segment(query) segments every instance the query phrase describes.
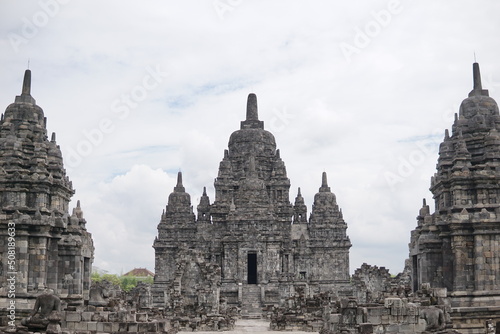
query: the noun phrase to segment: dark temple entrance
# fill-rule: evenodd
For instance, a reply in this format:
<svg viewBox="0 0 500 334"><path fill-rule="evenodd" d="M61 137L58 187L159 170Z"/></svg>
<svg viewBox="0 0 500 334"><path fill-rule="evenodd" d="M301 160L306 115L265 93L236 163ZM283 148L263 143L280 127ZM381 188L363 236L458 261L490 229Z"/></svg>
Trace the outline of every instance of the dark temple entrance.
<svg viewBox="0 0 500 334"><path fill-rule="evenodd" d="M248 269L247 267L248 275L248 279L247 277L248 284L257 284L257 254L255 253L248 253L247 258L247 263Z"/></svg>

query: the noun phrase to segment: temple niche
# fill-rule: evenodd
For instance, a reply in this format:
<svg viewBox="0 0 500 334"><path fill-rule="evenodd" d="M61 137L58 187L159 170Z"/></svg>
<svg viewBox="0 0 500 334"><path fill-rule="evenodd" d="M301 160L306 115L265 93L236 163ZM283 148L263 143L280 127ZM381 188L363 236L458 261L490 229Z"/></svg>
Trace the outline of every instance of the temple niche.
<svg viewBox="0 0 500 334"><path fill-rule="evenodd" d="M482 86L479 65L473 63L473 89L462 103L453 123L451 133L446 129L443 142L440 144L437 171L431 179L431 190L435 203L435 210L432 214L425 200L417 218L417 228L411 232L410 255L412 270L413 290L417 292L423 284L433 288L445 288L451 302L451 315L455 328L467 333L484 333L485 320L493 322L500 321L500 143L500 117L497 103Z"/></svg>
<svg viewBox="0 0 500 334"><path fill-rule="evenodd" d="M65 304L80 305L89 298L90 276L94 249L91 235L87 230L80 203L69 214L69 203L74 193L71 182L66 174L60 149L56 142L55 132L48 140L46 125L47 121L42 110L31 95L31 70L26 70L21 95L15 98L15 102L9 105L1 117L0 125L0 250L1 254L0 279L3 285L0 291L0 313L4 322L7 308L9 304L7 280L14 271L15 279L16 312L19 316L26 314L34 307L36 297L48 289L52 290ZM15 251L15 264L9 265L9 251ZM14 228L15 234L13 244L9 244L8 236L12 236L10 228Z"/></svg>
<svg viewBox="0 0 500 334"><path fill-rule="evenodd" d="M290 201L290 183L273 134L264 129L264 122L258 119L257 99L254 93L248 96L246 118L239 129L231 134L227 149L224 153L215 182L215 200L211 204L205 188L195 215L190 196L185 190L182 181L183 174L179 173L177 185L169 196L168 203L158 226L158 235L154 242L156 275L152 292L154 306L171 308L175 298L184 302L184 307L199 303L201 287L212 289L211 295L216 296L229 307L238 307L243 316L260 316L263 307L281 305L299 289L308 295L327 291L336 295L349 296L353 293L349 283L349 251L351 243L346 233L347 225L328 184L326 172L319 179L322 185L315 196L311 215L307 220L307 209L299 189L293 205ZM195 284L206 278L203 268L208 265L212 266L211 282L218 281L215 285ZM197 268L186 268L187 259L193 258L195 252L198 260L190 262Z"/></svg>

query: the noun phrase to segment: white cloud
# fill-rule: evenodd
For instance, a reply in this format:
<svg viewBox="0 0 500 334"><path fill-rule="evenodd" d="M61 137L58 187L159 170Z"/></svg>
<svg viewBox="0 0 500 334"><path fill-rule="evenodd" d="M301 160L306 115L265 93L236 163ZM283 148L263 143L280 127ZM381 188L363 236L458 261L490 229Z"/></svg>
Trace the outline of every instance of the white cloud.
<svg viewBox="0 0 500 334"><path fill-rule="evenodd" d="M96 258L95 265L99 268L113 272L127 271L137 267L148 267L150 271L154 269L154 253L152 247L157 225L160 221L161 212L166 205L168 196L176 182L176 175L170 175L159 169L153 169L145 165L135 165L125 174L116 176L108 182L104 181L98 184L95 189L86 189L74 197L81 200L81 204L87 221L87 228L93 235L96 251Z"/></svg>

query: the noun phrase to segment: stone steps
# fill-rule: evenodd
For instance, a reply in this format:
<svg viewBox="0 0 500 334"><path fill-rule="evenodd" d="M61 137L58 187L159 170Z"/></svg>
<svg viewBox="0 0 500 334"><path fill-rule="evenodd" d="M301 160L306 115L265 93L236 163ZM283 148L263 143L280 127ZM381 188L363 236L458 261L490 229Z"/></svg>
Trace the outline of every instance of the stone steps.
<svg viewBox="0 0 500 334"><path fill-rule="evenodd" d="M244 285L242 291L242 305L241 314L242 318L247 319L257 319L261 318L262 314L261 295L261 290L259 286L255 285Z"/></svg>

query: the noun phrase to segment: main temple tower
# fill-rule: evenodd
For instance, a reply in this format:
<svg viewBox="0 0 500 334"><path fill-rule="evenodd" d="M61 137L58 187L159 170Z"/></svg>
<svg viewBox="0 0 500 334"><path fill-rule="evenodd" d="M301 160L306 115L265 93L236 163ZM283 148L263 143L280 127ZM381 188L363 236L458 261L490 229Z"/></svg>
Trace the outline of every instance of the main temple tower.
<svg viewBox="0 0 500 334"><path fill-rule="evenodd" d="M324 291L340 294L349 294L349 250L351 244L346 232L347 226L327 181L327 174L323 173L321 187L315 197L311 217L307 220L307 208L299 191L294 204L290 202L290 182L273 135L264 128L264 122L259 120L256 95L250 94L247 101L246 118L241 124L240 129L231 134L227 149L224 153L215 182L215 201L211 204L205 190L198 206L196 218L191 205L190 196L185 192L179 172L178 183L170 195L166 209L158 226L158 236L153 245L156 254L155 303L159 306L171 307L174 298L180 295L194 303L203 295L203 284L210 285L217 280L220 286L215 293L229 304L241 306L244 313L259 313L263 305L280 305L299 288L309 293ZM218 267L218 277L211 277L203 272L208 264ZM197 263L194 267L187 263Z"/></svg>

